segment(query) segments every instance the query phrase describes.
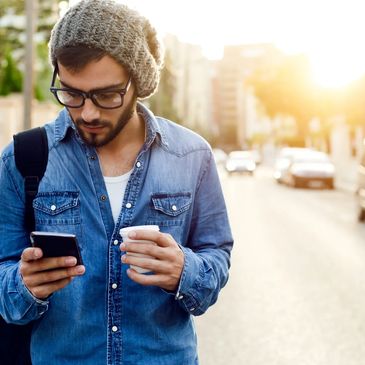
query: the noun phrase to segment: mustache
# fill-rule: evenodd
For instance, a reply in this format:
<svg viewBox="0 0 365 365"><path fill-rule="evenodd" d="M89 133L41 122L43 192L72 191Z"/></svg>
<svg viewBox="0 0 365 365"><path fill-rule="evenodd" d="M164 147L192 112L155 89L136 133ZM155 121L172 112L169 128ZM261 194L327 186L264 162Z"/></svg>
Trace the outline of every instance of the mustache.
<svg viewBox="0 0 365 365"><path fill-rule="evenodd" d="M79 119L76 119L76 123L78 126L95 127L104 127L109 125L109 123L105 121L97 119L87 122L81 118L77 118Z"/></svg>

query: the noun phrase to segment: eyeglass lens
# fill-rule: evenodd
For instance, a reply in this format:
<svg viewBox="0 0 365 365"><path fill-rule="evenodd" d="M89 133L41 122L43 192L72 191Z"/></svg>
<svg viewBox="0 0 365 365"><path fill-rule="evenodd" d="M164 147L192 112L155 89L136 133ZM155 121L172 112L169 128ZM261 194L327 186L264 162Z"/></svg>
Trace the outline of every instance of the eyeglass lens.
<svg viewBox="0 0 365 365"><path fill-rule="evenodd" d="M123 98L121 94L117 92L111 92L93 93L91 94L91 98L95 104L102 107L111 108L121 106L123 102ZM76 91L70 90L56 90L57 97L61 103L67 106L73 107L77 107L83 105L84 101L84 95Z"/></svg>

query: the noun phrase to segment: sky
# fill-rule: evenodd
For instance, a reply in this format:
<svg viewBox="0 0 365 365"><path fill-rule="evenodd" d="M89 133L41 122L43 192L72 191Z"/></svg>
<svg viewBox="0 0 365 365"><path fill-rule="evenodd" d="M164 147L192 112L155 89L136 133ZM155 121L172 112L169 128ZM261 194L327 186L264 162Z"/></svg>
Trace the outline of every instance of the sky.
<svg viewBox="0 0 365 365"><path fill-rule="evenodd" d="M222 57L224 44L234 44L272 43L288 54L302 52L308 55L319 83L327 84L335 87L353 80L365 73L365 21L363 20L365 12L365 0L211 0L116 0L137 10L149 18L160 34L169 33L177 35L180 40L184 42L201 45L204 54L211 59L218 59Z"/></svg>

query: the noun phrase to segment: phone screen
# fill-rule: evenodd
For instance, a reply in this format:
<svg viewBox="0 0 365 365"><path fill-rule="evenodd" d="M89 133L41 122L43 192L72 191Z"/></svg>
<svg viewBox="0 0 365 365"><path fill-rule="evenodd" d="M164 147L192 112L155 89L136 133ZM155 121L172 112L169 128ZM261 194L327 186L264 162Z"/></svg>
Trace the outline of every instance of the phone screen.
<svg viewBox="0 0 365 365"><path fill-rule="evenodd" d="M77 265L83 264L77 240L76 236L72 234L63 233L55 232L47 232L35 231L31 232L30 236L33 247L38 247L42 249L43 253L43 257L53 257L72 256L76 257L77 261Z"/></svg>

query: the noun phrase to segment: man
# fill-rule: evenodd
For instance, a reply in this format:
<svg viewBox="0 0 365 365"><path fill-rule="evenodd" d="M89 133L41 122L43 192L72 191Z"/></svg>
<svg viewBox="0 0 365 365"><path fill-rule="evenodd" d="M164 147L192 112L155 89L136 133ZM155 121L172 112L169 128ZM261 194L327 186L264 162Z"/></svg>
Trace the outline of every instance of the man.
<svg viewBox="0 0 365 365"><path fill-rule="evenodd" d="M76 233L84 265L76 265L75 257L45 258L41 249L31 247L28 235L24 227L24 202L23 181L14 164L13 145L8 146L2 154L0 174L0 313L7 322L17 324L34 323L31 341L31 356L33 365L98 364L190 364L198 364L196 337L192 316L202 314L216 301L220 290L227 282L232 240L225 204L210 147L203 139L194 133L165 119L157 117L137 100L148 97L156 91L163 59L161 47L148 20L125 6L109 1L85 0L72 7L54 27L49 45L50 56L54 69L51 91L64 108L53 122L46 125L49 147L48 166L33 204L35 214L36 230ZM130 234L130 238L151 241L157 245L122 242L120 228L136 225L159 225L160 232L141 230ZM152 271L144 275L132 269L130 264ZM125 253L143 253L152 257L136 257Z"/></svg>

